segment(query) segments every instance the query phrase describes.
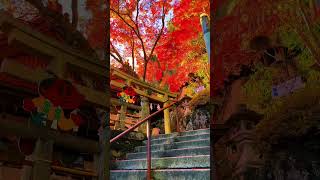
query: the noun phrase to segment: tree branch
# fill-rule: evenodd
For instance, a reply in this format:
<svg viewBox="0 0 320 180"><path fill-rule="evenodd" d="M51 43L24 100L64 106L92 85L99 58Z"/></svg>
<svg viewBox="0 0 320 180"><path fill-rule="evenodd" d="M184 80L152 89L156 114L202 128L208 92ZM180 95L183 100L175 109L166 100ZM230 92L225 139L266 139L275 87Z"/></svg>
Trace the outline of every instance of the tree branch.
<svg viewBox="0 0 320 180"><path fill-rule="evenodd" d="M158 42L159 41L164 29L165 23L165 16L166 14L164 6L165 6L165 1L167 0L164 0L163 6L162 9L163 13L162 18L162 26L160 31L153 46L151 51L149 55L149 59L151 57L153 53Z"/></svg>
<svg viewBox="0 0 320 180"><path fill-rule="evenodd" d="M135 48L135 44L134 39L132 34L132 47L131 45L132 51L131 50L132 60L132 67L134 71L135 69L135 65L134 67L135 59L135 53L134 52Z"/></svg>
<svg viewBox="0 0 320 180"><path fill-rule="evenodd" d="M121 60L117 58L119 57L117 57L112 53L109 54L118 62L122 65L124 66L124 62Z"/></svg>
<svg viewBox="0 0 320 180"><path fill-rule="evenodd" d="M110 44L112 48L112 49L114 52L114 53L119 57L114 59L118 59L121 64L125 63L123 61L123 59L120 54L117 50L112 43L111 41Z"/></svg>
<svg viewBox="0 0 320 180"><path fill-rule="evenodd" d="M140 29L138 24L139 10L140 12L139 8L139 4L140 0L137 0L136 7L136 11L137 11L136 15L135 22L131 19L133 18L129 18L132 20L136 27L136 34L141 44L143 51L145 64L149 63L148 62L147 54L145 48L143 40L140 33Z"/></svg>
<svg viewBox="0 0 320 180"><path fill-rule="evenodd" d="M146 77L147 64L149 61L149 60L153 54L153 53L158 42L159 41L164 29L165 21L164 23L165 19L165 13L166 15L165 8L165 4L166 0L164 0L162 8L163 15L162 16L162 26L159 33L156 38L155 42L152 48L150 54L146 57L145 55L145 63L143 77L144 82Z"/></svg>
<svg viewBox="0 0 320 180"><path fill-rule="evenodd" d="M140 0L137 0L136 8L137 10L136 17L135 21L137 22L135 23L138 23L139 9L139 4Z"/></svg>
<svg viewBox="0 0 320 180"><path fill-rule="evenodd" d="M68 45L73 45L75 41L79 44L81 45L81 50L84 50L86 54L87 53L91 55L95 58L99 58L98 57L96 53L92 48L86 38L83 37L82 33L81 33L75 29L74 29L70 26L70 22L66 22L63 15L60 13L55 12L51 10L47 7L45 7L41 0L27 0L25 1L29 3L32 5L38 10L40 15L48 21L56 25L64 32L63 37ZM74 47L77 48L79 47Z"/></svg>
<svg viewBox="0 0 320 180"><path fill-rule="evenodd" d="M135 32L136 35L137 33L133 26L128 23L121 14L112 8L110 6L110 11L114 12L125 24Z"/></svg>

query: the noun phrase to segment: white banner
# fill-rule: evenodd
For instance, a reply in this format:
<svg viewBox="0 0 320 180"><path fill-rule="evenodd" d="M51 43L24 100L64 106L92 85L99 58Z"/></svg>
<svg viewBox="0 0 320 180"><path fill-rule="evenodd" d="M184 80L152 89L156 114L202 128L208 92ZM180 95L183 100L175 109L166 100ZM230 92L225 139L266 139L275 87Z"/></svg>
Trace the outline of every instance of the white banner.
<svg viewBox="0 0 320 180"><path fill-rule="evenodd" d="M304 84L300 76L298 76L283 83L276 85L272 87L272 97L278 97L285 96L289 94L290 94L296 90L304 87Z"/></svg>

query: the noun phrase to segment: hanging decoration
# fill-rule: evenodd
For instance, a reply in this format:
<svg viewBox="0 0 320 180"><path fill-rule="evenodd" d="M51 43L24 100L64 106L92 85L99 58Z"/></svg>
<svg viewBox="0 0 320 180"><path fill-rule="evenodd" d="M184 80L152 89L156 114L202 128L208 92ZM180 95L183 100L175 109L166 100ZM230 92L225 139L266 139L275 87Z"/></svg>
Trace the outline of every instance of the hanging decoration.
<svg viewBox="0 0 320 180"><path fill-rule="evenodd" d="M51 124L50 125L52 129L59 129L63 131L68 131L70 130L77 131L79 126L83 123L83 120L79 114L78 108L84 100L84 96L80 94L74 86L68 81L56 78L51 78L43 80L39 84L38 89L39 97L31 99L24 99L23 104L23 108L27 111L31 113L31 121L35 124L39 126L47 126L48 120Z"/></svg>
<svg viewBox="0 0 320 180"><path fill-rule="evenodd" d="M303 88L306 85L303 82L301 77L299 76L298 76L294 78L286 81L283 83L277 85L273 85L272 88L272 97L280 97L288 95L299 89Z"/></svg>
<svg viewBox="0 0 320 180"><path fill-rule="evenodd" d="M136 101L137 95L133 88L129 86L125 86L124 88L123 86L123 91L119 93L117 93L117 95L120 99L121 102L129 103L134 104Z"/></svg>
<svg viewBox="0 0 320 180"><path fill-rule="evenodd" d="M36 139L29 138L19 137L17 141L18 146L19 150L23 155L27 156L31 155L34 151L34 149L36 145Z"/></svg>

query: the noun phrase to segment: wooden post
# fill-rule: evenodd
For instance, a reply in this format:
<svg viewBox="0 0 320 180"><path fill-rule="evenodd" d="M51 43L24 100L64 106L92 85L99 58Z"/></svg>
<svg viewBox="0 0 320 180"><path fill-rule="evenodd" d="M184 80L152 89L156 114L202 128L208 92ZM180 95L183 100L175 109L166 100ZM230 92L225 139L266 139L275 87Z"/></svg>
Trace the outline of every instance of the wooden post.
<svg viewBox="0 0 320 180"><path fill-rule="evenodd" d="M4 163L0 162L0 180L4 178L3 175L3 164Z"/></svg>
<svg viewBox="0 0 320 180"><path fill-rule="evenodd" d="M165 134L170 134L172 132L171 129L171 124L170 117L169 108L168 108L164 110L164 120ZM168 101L164 103L164 107L169 105L169 102Z"/></svg>
<svg viewBox="0 0 320 180"><path fill-rule="evenodd" d="M149 99L146 97L142 96L141 99L141 109L142 107L141 113L141 117L142 119L148 116L149 115L150 115L149 103ZM146 124L142 124L139 128L139 131L143 133L146 133L146 126L147 128Z"/></svg>
<svg viewBox="0 0 320 180"><path fill-rule="evenodd" d="M52 140L48 140L46 141L42 139L39 138L37 141L36 146L34 152L34 160L32 178L33 176L32 180L39 180L50 179L51 171L51 164L53 148L53 142Z"/></svg>

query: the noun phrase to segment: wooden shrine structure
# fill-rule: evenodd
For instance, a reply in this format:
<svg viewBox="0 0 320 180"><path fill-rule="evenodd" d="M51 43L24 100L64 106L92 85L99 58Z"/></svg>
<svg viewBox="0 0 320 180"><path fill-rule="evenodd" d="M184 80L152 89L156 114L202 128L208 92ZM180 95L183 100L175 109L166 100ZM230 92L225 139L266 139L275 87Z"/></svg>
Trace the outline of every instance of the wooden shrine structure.
<svg viewBox="0 0 320 180"><path fill-rule="evenodd" d="M126 103L121 103L117 100L112 98L110 102L114 105L121 105L121 109L119 113L119 117L120 123L127 118L144 118L150 114L149 106L149 102L151 101L164 104L162 106L167 106L170 102L178 96L178 94L165 91L154 87L149 84L142 81L123 72L115 68L111 68L110 71L112 77L118 80L111 80L110 84L112 89L121 89L126 86L133 87L134 91L141 97L141 102L142 106L135 105ZM164 111L164 125L166 134L171 133L170 121L169 112L169 108ZM135 109L141 112L138 114L127 114L127 109ZM143 133L146 127L142 126Z"/></svg>
<svg viewBox="0 0 320 180"><path fill-rule="evenodd" d="M71 175L77 177L89 177L94 180L109 176L109 167L110 145L108 141L109 127L108 118L110 105L121 107L120 113L110 115L110 125L118 125L125 128L127 118L135 119L128 125L132 125L150 114L149 101L159 102L165 105L177 97L177 94L158 89L112 67L109 75L105 62L87 54L37 30L3 12L0 12L0 105L1 109L0 124L0 168L13 165L21 170L11 173L20 176L37 180L49 179L53 175ZM78 133L64 132L46 127L39 127L29 122L30 114L22 109L24 98L28 97L33 98L38 96L38 83L44 79L51 77L50 71L59 78L70 82L84 97L85 101L79 111L86 115L86 123L79 127ZM121 102L110 93L108 82L110 74L118 79L110 82L111 90L116 91L127 85L132 86L141 99L142 105L135 105ZM57 158L57 154L63 154L66 151L77 154L86 154L85 164L79 168L68 167L56 162L62 160ZM17 143L21 137L35 140L32 155L24 155ZM164 110L165 133L171 133L169 110ZM97 134L98 128L107 119L107 125L103 140ZM128 114L127 109L136 109L139 114ZM98 110L104 115L99 115Z"/></svg>
<svg viewBox="0 0 320 180"><path fill-rule="evenodd" d="M0 151L0 161L2 165L12 166L12 164L20 170L11 173L26 179L31 178L35 180L51 179L52 173L67 174L74 176L81 176L97 178L103 174L104 169L99 169L99 165L103 165L108 167L109 162L106 158L103 164L100 160L103 157L110 157L106 153L110 151L106 145L102 146L99 142L97 136L92 136L97 129L99 120L95 112L95 108L104 109L106 114L109 106L109 96L107 90L108 73L106 73L106 68L105 63L98 59L94 59L86 54L36 30L20 21L1 11L0 16L1 45L0 58L1 63L0 70L0 82L1 90L0 95L1 103L0 134L5 150ZM22 109L22 103L24 98L28 97L32 98L37 96L37 87L39 82L51 76L48 71L56 75L58 78L70 81L84 97L85 101L82 109L88 110L88 114L86 127L79 127L79 133L62 132L45 127L34 126L28 119L30 115ZM90 157L88 163L94 164L89 167L81 167L77 169L62 166L58 163L59 159L55 157L57 152L63 153L65 150L77 154L84 153ZM24 155L18 145L16 140L22 138L35 139L32 155ZM86 128L87 132L86 135L80 132L82 128Z"/></svg>

